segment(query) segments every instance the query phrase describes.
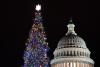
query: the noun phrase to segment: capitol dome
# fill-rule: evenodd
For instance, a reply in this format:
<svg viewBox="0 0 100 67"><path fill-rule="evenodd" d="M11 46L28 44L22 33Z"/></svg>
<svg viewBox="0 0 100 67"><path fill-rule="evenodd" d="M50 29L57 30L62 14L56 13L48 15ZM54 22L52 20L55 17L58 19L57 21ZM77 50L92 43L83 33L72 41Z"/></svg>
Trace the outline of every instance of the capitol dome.
<svg viewBox="0 0 100 67"><path fill-rule="evenodd" d="M73 47L82 48L86 48L86 44L84 40L80 37L74 34L70 34L72 33L68 34L62 38L59 42L57 47L58 49L62 48Z"/></svg>
<svg viewBox="0 0 100 67"><path fill-rule="evenodd" d="M82 38L77 35L77 33L75 33L74 29L75 25L72 23L72 19L71 19L69 24L67 25L68 29L68 31L65 36L60 39L58 43L57 47L54 52L53 55L54 53L54 59L51 60L51 67L93 67L94 66L94 62L90 57L90 53L91 53L87 47L86 48L86 43L85 42Z"/></svg>

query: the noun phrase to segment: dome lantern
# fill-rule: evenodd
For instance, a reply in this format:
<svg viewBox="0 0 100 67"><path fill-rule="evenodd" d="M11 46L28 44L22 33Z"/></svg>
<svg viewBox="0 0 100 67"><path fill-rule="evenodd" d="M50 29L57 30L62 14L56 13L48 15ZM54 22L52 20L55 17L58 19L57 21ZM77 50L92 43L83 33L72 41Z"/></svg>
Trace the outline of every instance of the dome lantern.
<svg viewBox="0 0 100 67"><path fill-rule="evenodd" d="M74 30L75 25L73 24L72 17L69 21L69 24L67 25L68 29L68 33L67 31L66 35L70 33L75 34L73 35L77 35Z"/></svg>

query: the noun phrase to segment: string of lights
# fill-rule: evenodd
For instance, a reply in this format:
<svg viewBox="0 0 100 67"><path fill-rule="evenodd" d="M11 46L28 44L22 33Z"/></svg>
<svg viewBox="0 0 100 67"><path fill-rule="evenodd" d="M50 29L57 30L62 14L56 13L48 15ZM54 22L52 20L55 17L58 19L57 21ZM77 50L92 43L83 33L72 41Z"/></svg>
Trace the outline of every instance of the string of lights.
<svg viewBox="0 0 100 67"><path fill-rule="evenodd" d="M48 67L49 65L48 66L49 62L49 58L47 57L47 53L49 49L48 44L46 41L47 37L46 39L46 34L45 34L42 22L41 11L40 13L41 7L41 5L37 4L39 5L36 5L35 20L34 18L33 23L31 31L29 33L29 39L28 37L27 41L25 45L26 45L26 50L24 51L24 55L23 60L24 58L24 63L23 67Z"/></svg>

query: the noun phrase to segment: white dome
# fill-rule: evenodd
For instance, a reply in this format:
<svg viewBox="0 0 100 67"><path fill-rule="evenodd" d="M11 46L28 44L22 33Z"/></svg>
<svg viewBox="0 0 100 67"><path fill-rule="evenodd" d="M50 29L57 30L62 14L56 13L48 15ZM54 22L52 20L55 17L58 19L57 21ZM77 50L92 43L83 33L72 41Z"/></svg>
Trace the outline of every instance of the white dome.
<svg viewBox="0 0 100 67"><path fill-rule="evenodd" d="M58 43L58 45L54 52L54 57L56 58L58 58L61 57L59 58L64 57L90 57L90 52L86 46L86 44L84 40L80 37L74 34L70 33L68 34L61 39Z"/></svg>
<svg viewBox="0 0 100 67"><path fill-rule="evenodd" d="M70 33L70 34L67 35L62 38L59 42L57 47L58 49L63 48L68 48L71 47L69 48L73 47L82 48L86 48L86 45L84 40L80 37L76 35Z"/></svg>
<svg viewBox="0 0 100 67"><path fill-rule="evenodd" d="M70 61L71 62L76 61L89 63L94 64L94 62L90 57L90 52L88 48L86 47L86 43L85 42L81 37L77 36L77 35L74 30L75 25L71 23L72 24L69 24L67 25L68 29L68 31L64 37L62 37L58 43L57 47L54 52L54 58L55 59L51 60L51 64L59 63L64 62L69 62Z"/></svg>

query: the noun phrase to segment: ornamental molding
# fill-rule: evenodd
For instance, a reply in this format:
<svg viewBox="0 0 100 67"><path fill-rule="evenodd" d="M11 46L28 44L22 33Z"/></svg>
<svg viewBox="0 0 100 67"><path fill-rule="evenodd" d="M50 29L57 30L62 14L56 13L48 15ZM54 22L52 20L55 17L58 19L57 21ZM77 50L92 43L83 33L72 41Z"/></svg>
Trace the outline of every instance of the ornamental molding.
<svg viewBox="0 0 100 67"><path fill-rule="evenodd" d="M63 62L77 62L75 61L81 62L85 62L94 64L94 61L90 58L62 58L56 59L56 58L50 61L52 62L50 64L62 63Z"/></svg>
<svg viewBox="0 0 100 67"><path fill-rule="evenodd" d="M88 48L84 49L85 48L64 48L60 49L56 49L54 52L54 55L58 53L64 52L65 50L65 52L70 51L74 51L85 52L89 54L91 53Z"/></svg>

